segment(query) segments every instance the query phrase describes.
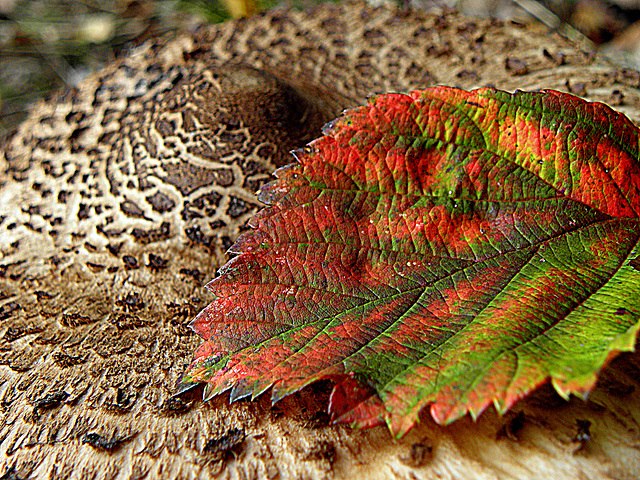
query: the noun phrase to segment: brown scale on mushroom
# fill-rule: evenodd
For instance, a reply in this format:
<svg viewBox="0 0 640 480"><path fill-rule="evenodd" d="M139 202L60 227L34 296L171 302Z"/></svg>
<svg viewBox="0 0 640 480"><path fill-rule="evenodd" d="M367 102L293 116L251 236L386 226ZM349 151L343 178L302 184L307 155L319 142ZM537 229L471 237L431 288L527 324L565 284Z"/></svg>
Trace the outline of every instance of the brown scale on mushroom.
<svg viewBox="0 0 640 480"><path fill-rule="evenodd" d="M467 19L452 13L439 16L352 4L323 6L311 12L279 11L203 29L193 37L182 36L165 43L148 43L75 88L37 105L16 133L3 144L0 167L0 474L15 478L123 479L138 478L294 478L363 477L470 478L468 473L530 472L540 459L571 474L625 476L640 464L619 462L633 438L640 442L640 427L611 419L638 401L637 359L624 355L611 369L628 387L626 396L610 396L598 389L589 403L558 404L551 415L539 403L550 395L543 390L518 407L526 421L513 436L498 435L506 421L487 411L476 425L466 418L444 429L427 420L400 442L392 442L384 428L361 432L308 421L318 416L327 397L321 386L286 399L271 409L266 398L229 405L224 397L204 404L195 396L171 397L177 382L199 341L186 325L211 298L202 286L226 260L225 251L259 207L254 194L277 166L291 162L288 152L319 135L322 124L375 93L409 90L439 83L468 88L490 85L503 89L565 88L581 84L590 100L610 101L636 121L640 118L639 74L618 69L540 27ZM589 451L566 461L578 419L591 421ZM407 452L428 437L429 453L407 463ZM478 446L491 440L491 449Z"/></svg>

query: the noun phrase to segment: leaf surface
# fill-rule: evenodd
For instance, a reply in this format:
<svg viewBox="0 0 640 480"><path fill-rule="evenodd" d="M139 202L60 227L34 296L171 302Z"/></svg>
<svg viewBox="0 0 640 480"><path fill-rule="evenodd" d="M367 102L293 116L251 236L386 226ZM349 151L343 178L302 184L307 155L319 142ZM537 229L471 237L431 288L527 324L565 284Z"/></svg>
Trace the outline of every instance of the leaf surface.
<svg viewBox="0 0 640 480"><path fill-rule="evenodd" d="M324 136L296 154L298 163L279 169L276 180L263 188L258 197L269 206L251 219L252 230L240 237L230 251L237 254L207 286L217 298L196 317L192 328L205 339L183 379L184 385L207 382L207 397L231 390L231 400L258 395L271 387L274 402L318 380L329 378L336 382L329 409L334 419L368 427L385 420L396 435L405 434L415 423L421 410L428 405L435 421L445 424L469 412L476 417L492 402L501 413L549 378L560 395L586 396L594 386L600 369L618 352L633 350L640 322L640 170L637 127L607 106L553 91L511 94L487 88L469 92L441 86L421 91L379 96L326 126Z"/></svg>

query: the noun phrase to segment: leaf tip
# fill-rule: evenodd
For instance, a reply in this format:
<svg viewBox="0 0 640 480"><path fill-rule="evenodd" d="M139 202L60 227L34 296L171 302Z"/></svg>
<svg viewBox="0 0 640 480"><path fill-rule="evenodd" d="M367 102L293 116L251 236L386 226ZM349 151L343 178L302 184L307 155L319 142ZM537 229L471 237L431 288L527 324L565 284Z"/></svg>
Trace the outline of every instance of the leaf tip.
<svg viewBox="0 0 640 480"><path fill-rule="evenodd" d="M572 394L586 401L590 393L596 385L598 378L597 373L593 372L578 379L569 380L555 377L550 380L554 389L563 399L568 401Z"/></svg>
<svg viewBox="0 0 640 480"><path fill-rule="evenodd" d="M184 373L179 379L173 393L172 392L171 398L174 398L194 389L201 384L198 382L192 382L186 379Z"/></svg>
<svg viewBox="0 0 640 480"><path fill-rule="evenodd" d="M337 120L335 119L324 124L324 125L321 130L323 135L327 136L332 134L335 130L337 125Z"/></svg>
<svg viewBox="0 0 640 480"><path fill-rule="evenodd" d="M214 387L209 383L206 383L203 390L202 398L204 402L207 402L213 398L216 394Z"/></svg>

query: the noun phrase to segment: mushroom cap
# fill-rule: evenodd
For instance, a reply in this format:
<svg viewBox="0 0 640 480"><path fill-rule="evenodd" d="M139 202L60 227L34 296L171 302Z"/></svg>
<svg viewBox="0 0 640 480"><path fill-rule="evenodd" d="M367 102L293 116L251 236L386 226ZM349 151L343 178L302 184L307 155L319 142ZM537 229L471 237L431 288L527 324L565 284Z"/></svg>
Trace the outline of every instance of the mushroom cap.
<svg viewBox="0 0 640 480"><path fill-rule="evenodd" d="M324 408L328 391L322 382L271 406L267 398L230 404L224 396L202 403L198 391L177 397L172 394L200 339L187 327L190 320L212 298L202 287L227 259L225 252L260 206L254 195L276 167L291 162L287 152L319 135L322 124L375 93L410 90L440 83L467 88L492 85L505 90L548 88L578 90L590 99L608 102L637 122L640 118L639 73L615 67L539 26L469 19L455 13L437 15L352 4L332 4L308 12L276 11L201 29L194 35L147 43L74 88L34 106L28 118L4 144L0 164L0 408L0 474L17 478L128 479L323 477L386 478L411 474L428 478L479 478L506 472L518 479L541 474L539 467L571 476L630 475L640 470L637 452L639 359L627 353L614 362L589 401L561 401L545 387L503 417L487 411L476 424L466 418L447 427L437 427L427 418L402 441L393 441L383 427L364 432L328 425Z"/></svg>

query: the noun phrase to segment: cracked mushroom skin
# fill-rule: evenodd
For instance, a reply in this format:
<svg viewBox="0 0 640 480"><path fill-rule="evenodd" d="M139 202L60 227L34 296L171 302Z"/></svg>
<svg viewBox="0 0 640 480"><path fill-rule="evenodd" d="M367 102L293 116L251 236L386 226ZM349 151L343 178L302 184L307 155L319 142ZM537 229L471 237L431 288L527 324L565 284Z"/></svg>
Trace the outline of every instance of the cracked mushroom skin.
<svg viewBox="0 0 640 480"><path fill-rule="evenodd" d="M638 122L640 74L612 66L540 27L468 19L453 13L436 15L351 4L325 5L309 12L277 11L201 29L197 34L162 42L150 41L81 84L33 107L27 120L3 143L0 172L0 476L23 479L344 478L536 478L539 464L568 478L629 478L640 469L638 457L638 362L634 355L622 355L608 370L589 402L560 400L544 388L502 418L488 411L474 424L468 417L447 427L437 427L427 418L401 441L392 441L384 427L361 432L329 424L325 413L328 385L320 383L271 406L267 398L230 404L224 396L203 402L199 391L173 396L178 381L200 341L186 325L212 299L202 287L227 259L225 252L260 206L254 194L277 167L293 161L288 152L319 135L322 125L345 109L364 103L368 94L410 90L440 83L467 88L491 85L504 89L566 88L580 84L588 98L617 104L616 108Z"/></svg>

